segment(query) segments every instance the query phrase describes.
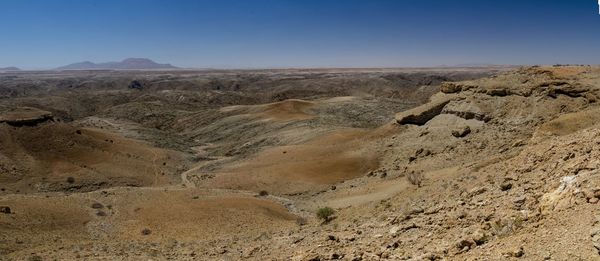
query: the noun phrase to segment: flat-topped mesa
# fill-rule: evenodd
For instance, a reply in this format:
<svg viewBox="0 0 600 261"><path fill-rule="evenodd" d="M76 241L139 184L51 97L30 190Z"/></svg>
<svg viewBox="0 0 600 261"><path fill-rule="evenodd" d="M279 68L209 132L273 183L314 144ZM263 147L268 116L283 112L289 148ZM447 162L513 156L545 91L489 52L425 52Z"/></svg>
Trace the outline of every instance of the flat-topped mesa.
<svg viewBox="0 0 600 261"><path fill-rule="evenodd" d="M41 110L36 108L26 107L18 107L8 111L0 112L0 123L5 123L9 125L17 127L28 126L34 126L47 121L52 121L54 120L53 116L51 112Z"/></svg>

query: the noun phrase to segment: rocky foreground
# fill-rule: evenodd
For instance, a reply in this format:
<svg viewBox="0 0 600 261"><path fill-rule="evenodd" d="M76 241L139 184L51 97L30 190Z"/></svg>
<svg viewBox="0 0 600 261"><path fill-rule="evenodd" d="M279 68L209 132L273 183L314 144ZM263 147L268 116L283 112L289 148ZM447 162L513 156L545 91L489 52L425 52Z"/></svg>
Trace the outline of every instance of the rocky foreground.
<svg viewBox="0 0 600 261"><path fill-rule="evenodd" d="M382 166L367 177L345 182L316 198L336 198L336 194L361 186L372 187L370 191L351 198L349 203L338 208L333 220L317 225L301 226L295 231L250 243L249 250L240 250L241 256L254 258L273 257L296 260L500 260L521 258L527 260L595 260L600 258L600 140L598 96L600 92L600 67L532 67L478 80L443 84L440 92L424 105L398 114L394 124L383 127L387 136L382 140ZM399 187L393 195L379 195L389 187L382 184ZM360 205L362 196L376 201Z"/></svg>

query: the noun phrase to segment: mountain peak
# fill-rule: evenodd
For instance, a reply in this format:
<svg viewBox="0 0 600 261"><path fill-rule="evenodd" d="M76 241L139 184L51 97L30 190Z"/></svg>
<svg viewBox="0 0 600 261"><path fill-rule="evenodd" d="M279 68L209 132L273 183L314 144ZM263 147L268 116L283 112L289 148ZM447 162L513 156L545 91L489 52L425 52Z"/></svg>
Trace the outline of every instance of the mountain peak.
<svg viewBox="0 0 600 261"><path fill-rule="evenodd" d="M0 68L0 71L19 71L22 70L16 67L3 67L5 68Z"/></svg>
<svg viewBox="0 0 600 261"><path fill-rule="evenodd" d="M157 63L150 59L146 58L127 58L120 62L95 63L87 61L76 63L71 64L57 68L57 69L62 70L87 70L91 69L108 70L134 70L157 69L177 69L178 67L173 66L170 64L161 64Z"/></svg>
<svg viewBox="0 0 600 261"><path fill-rule="evenodd" d="M147 58L127 58L123 60L122 63L129 63L142 62L146 62L153 63L155 62Z"/></svg>

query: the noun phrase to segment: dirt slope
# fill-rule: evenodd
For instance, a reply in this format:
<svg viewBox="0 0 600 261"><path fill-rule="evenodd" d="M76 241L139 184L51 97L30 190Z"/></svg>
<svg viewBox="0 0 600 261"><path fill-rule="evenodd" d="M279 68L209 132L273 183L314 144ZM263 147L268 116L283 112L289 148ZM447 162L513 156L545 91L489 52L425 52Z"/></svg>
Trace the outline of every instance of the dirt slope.
<svg viewBox="0 0 600 261"><path fill-rule="evenodd" d="M0 215L0 252L4 258L22 259L33 253L45 257L58 257L70 260L78 258L91 259L131 259L165 257L192 258L197 255L207 257L221 252L215 245L227 244L228 248L245 241L250 241L267 233L296 226L296 217L279 205L268 200L258 199L246 194L203 190L157 189L148 188L126 189L120 188L87 193L75 194L67 198L58 194L47 196L38 195L26 196L13 195L4 197L0 200L0 205L12 206L10 215Z"/></svg>
<svg viewBox="0 0 600 261"><path fill-rule="evenodd" d="M4 173L0 178L5 193L22 193L44 191L86 191L115 186L154 186L179 183L179 179L177 173L184 165L186 161L181 153L154 148L147 145L96 129L76 128L64 123L56 122L50 122L30 127L13 127L6 125L0 126L0 159Z"/></svg>

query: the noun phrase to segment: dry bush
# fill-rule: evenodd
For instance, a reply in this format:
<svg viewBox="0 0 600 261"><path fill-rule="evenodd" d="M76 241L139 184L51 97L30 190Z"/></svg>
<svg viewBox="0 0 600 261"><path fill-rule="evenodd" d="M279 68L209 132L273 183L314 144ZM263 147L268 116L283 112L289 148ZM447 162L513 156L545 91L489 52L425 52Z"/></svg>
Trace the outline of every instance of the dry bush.
<svg viewBox="0 0 600 261"><path fill-rule="evenodd" d="M407 179L408 180L410 184L415 185L419 187L421 187L422 183L424 179L424 176L422 172L418 172L412 171L406 175Z"/></svg>

